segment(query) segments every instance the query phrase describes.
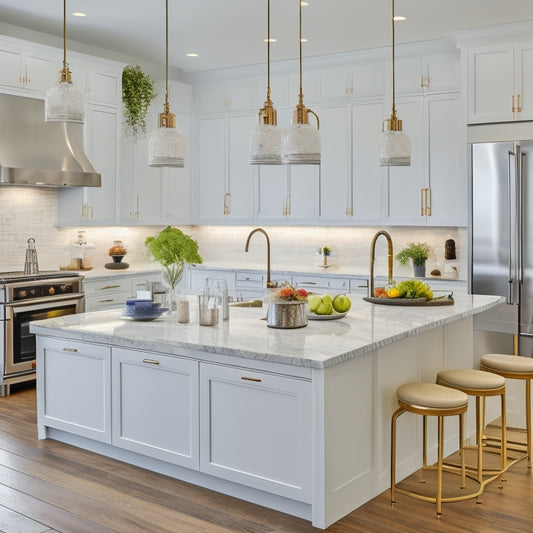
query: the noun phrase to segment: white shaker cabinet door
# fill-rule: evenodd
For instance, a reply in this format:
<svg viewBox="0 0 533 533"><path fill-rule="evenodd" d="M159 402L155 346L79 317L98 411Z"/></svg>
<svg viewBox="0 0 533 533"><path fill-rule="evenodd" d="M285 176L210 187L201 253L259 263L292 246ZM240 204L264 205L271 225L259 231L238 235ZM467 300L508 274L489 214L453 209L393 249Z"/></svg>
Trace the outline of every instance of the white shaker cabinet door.
<svg viewBox="0 0 533 533"><path fill-rule="evenodd" d="M311 502L312 482L312 450L311 381L250 370L205 363L200 363L200 470L205 473L307 503Z"/></svg>
<svg viewBox="0 0 533 533"><path fill-rule="evenodd" d="M113 385L113 444L126 449L186 467L198 469L198 361L135 350L113 348L112 359Z"/></svg>
<svg viewBox="0 0 533 533"><path fill-rule="evenodd" d="M226 122L224 117L201 117L197 123L197 196L198 204L197 211L199 223L210 223L218 221L224 218L226 205L225 188L226 153L225 140Z"/></svg>
<svg viewBox="0 0 533 533"><path fill-rule="evenodd" d="M468 49L468 123L481 123L510 121L514 120L513 104L514 86L514 70L513 66L514 48L512 44L504 44L486 47Z"/></svg>
<svg viewBox="0 0 533 533"><path fill-rule="evenodd" d="M40 437L44 426L66 431L81 436L108 443L111 443L111 374L110 351L108 347L67 340L37 337L37 377L38 399L38 422Z"/></svg>

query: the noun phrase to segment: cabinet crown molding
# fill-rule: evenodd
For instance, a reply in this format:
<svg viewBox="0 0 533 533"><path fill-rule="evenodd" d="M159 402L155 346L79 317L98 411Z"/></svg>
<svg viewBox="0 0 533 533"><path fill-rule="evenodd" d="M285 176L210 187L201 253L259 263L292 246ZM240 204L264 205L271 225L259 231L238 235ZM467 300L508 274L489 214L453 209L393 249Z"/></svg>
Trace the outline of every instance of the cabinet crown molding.
<svg viewBox="0 0 533 533"><path fill-rule="evenodd" d="M464 48L474 46L510 42L533 41L533 20L529 20L521 22L495 25L451 32L450 35L457 44L458 48Z"/></svg>

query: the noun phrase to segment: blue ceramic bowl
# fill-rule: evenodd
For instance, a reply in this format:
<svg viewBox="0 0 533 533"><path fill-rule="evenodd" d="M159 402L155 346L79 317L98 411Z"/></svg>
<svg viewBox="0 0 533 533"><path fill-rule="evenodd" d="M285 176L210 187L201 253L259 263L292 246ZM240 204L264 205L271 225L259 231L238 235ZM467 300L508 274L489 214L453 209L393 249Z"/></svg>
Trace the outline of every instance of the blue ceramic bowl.
<svg viewBox="0 0 533 533"><path fill-rule="evenodd" d="M160 314L164 311L160 311L161 303L155 303L151 300L147 299L127 299L124 309L124 314L127 316L135 316L156 315Z"/></svg>

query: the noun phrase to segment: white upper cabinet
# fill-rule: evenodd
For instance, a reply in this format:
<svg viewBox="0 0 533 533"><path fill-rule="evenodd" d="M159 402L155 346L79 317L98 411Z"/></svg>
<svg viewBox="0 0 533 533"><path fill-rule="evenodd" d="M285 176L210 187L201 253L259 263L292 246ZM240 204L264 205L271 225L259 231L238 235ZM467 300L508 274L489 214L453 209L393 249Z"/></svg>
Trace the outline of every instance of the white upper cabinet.
<svg viewBox="0 0 533 533"><path fill-rule="evenodd" d="M257 105L257 88L255 78L248 78L240 80L212 81L199 84L194 91L196 108L199 113L216 113L254 109Z"/></svg>
<svg viewBox="0 0 533 533"><path fill-rule="evenodd" d="M468 106L468 124L481 123L519 121L533 119L533 50L533 42L525 43L507 43L467 48L467 84Z"/></svg>
<svg viewBox="0 0 533 533"><path fill-rule="evenodd" d="M419 55L397 58L395 63L396 85L396 94L400 95L419 94L426 94L440 92L458 91L461 86L459 53L456 49L450 52ZM391 66L389 61L387 77L391 77ZM393 83L390 79L388 87Z"/></svg>
<svg viewBox="0 0 533 533"><path fill-rule="evenodd" d="M386 187L387 203L385 207L385 220L391 224L419 224L420 208L420 191L425 187L425 160L424 115L423 97L411 97L397 100L396 104L398 116L403 121L403 130L411 141L411 166L395 166L386 168Z"/></svg>
<svg viewBox="0 0 533 533"><path fill-rule="evenodd" d="M57 54L53 49L46 47L40 48L16 39L0 38L0 86L9 89L21 90L29 96L35 94L44 96L47 90L58 81L60 64L57 60Z"/></svg>
<svg viewBox="0 0 533 533"><path fill-rule="evenodd" d="M351 149L352 165L351 169L352 179L351 192L349 198L351 202L348 213L351 219L360 223L376 224L382 220L383 205L385 200L384 193L384 179L385 171L383 167L379 167L378 152L378 145L382 130L382 124L384 119L389 116L381 101L376 102L362 103L352 106L352 144Z"/></svg>
<svg viewBox="0 0 533 533"><path fill-rule="evenodd" d="M224 117L214 116L200 117L197 122L197 180L198 220L204 223L216 223L240 220L254 220L254 169L249 163L249 137L256 124L256 115L229 115Z"/></svg>
<svg viewBox="0 0 533 533"><path fill-rule="evenodd" d="M384 81L383 62L372 62L335 68L321 69L317 75L319 88L319 95L321 100L337 100L359 98L378 98L383 96Z"/></svg>

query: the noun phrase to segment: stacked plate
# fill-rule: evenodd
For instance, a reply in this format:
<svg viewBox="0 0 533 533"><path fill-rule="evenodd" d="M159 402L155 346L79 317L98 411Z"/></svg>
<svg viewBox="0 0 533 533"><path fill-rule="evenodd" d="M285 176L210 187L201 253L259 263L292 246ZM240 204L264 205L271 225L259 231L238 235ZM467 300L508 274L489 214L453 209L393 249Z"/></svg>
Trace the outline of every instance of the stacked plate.
<svg viewBox="0 0 533 533"><path fill-rule="evenodd" d="M122 311L122 318L141 321L147 321L154 320L164 315L168 310L167 308L163 308L160 303L156 303L149 299L127 299Z"/></svg>

